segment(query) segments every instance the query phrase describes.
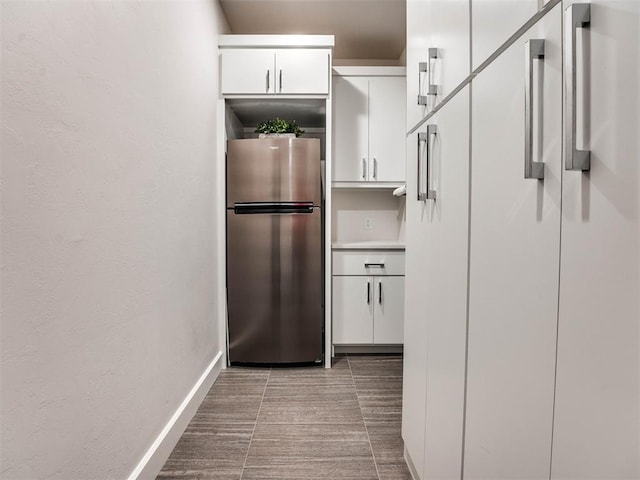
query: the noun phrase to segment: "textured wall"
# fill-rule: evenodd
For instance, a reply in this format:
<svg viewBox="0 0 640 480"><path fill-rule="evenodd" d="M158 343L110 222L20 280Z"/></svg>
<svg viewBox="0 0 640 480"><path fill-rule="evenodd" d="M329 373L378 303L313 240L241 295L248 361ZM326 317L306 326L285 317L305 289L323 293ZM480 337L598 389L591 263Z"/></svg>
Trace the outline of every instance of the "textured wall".
<svg viewBox="0 0 640 480"><path fill-rule="evenodd" d="M216 0L154 1L1 1L2 34L1 239L1 478L126 478L220 348L214 293L216 288L214 191L217 69L216 55L217 35L224 21Z"/></svg>

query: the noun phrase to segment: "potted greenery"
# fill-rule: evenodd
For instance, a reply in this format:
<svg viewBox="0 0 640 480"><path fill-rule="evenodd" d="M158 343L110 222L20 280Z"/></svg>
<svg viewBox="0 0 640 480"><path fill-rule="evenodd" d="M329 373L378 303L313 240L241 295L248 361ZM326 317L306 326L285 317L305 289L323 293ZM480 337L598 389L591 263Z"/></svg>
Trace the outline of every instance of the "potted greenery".
<svg viewBox="0 0 640 480"><path fill-rule="evenodd" d="M293 119L289 122L280 118L277 118L264 122L258 124L255 133L260 133L259 138L263 138L267 136L271 136L298 137L304 133Z"/></svg>

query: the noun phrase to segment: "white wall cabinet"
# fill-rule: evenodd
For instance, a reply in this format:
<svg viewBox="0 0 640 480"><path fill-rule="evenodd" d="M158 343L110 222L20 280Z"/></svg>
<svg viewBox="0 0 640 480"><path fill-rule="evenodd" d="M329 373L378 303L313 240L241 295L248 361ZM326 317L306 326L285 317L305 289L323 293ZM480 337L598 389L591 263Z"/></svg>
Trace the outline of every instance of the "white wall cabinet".
<svg viewBox="0 0 640 480"><path fill-rule="evenodd" d="M333 180L337 182L403 182L405 178L405 107L406 90L405 76L334 75L334 152L335 164ZM376 71L371 66L370 71Z"/></svg>
<svg viewBox="0 0 640 480"><path fill-rule="evenodd" d="M406 241L407 269L403 419L403 439L416 479L572 479L623 480L640 478L640 218L638 153L640 62L639 50L640 2L592 0L590 24L577 29L576 90L571 79L571 0L560 2L428 122L438 128L422 143L414 136L409 138ZM454 87L446 82L450 74L460 79L451 53L475 67L540 8L540 2L524 0L513 5L479 0L471 1L474 56L455 50L453 37L461 39L461 26L445 24L457 2L408 0L407 52L409 127ZM525 79L532 79L531 160L544 164L544 178L525 178ZM571 131L569 99L576 99L576 148L590 151L590 171L568 170ZM525 70L526 41L545 40L544 56L533 55L531 78ZM424 106L416 106L416 96L427 79L442 89ZM416 179L418 158L432 157L428 186ZM439 48L430 79L418 70L433 45ZM417 201L418 187L435 192L435 200Z"/></svg>
<svg viewBox="0 0 640 480"><path fill-rule="evenodd" d="M404 295L404 252L345 252L334 252L333 301L333 344L338 345L390 345L403 343Z"/></svg>
<svg viewBox="0 0 640 480"><path fill-rule="evenodd" d="M303 49L299 48L283 49L253 48L221 48L221 94L226 95L260 95L271 94L294 95L328 95L330 78L330 49Z"/></svg>

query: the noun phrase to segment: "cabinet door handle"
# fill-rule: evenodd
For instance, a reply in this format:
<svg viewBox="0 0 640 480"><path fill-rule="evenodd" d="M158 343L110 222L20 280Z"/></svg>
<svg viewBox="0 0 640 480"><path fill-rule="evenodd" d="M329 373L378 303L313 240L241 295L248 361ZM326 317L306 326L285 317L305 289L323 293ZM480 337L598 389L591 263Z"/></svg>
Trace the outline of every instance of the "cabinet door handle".
<svg viewBox="0 0 640 480"><path fill-rule="evenodd" d="M422 81L422 73L429 73L429 62L419 62L419 68L418 95L418 99L417 101L418 105L427 105L428 101L428 97L425 95L421 95L422 91L421 87Z"/></svg>
<svg viewBox="0 0 640 480"><path fill-rule="evenodd" d="M362 160L362 179L365 180L366 180L366 158L363 157Z"/></svg>
<svg viewBox="0 0 640 480"><path fill-rule="evenodd" d="M269 93L270 87L270 71L271 70L267 69L266 76L266 92Z"/></svg>
<svg viewBox="0 0 640 480"><path fill-rule="evenodd" d="M367 304L370 304L370 283L371 282L367 281Z"/></svg>
<svg viewBox="0 0 640 480"><path fill-rule="evenodd" d="M282 92L283 86L283 72L281 68L279 71L279 91Z"/></svg>
<svg viewBox="0 0 640 480"><path fill-rule="evenodd" d="M428 48L428 62L419 62L419 73L426 73L428 83L426 95L421 95L420 91L418 95L418 105L427 105L428 101L428 96L438 95L438 86L434 82L434 74L433 76L434 69L432 61L439 58L437 48Z"/></svg>
<svg viewBox="0 0 640 480"><path fill-rule="evenodd" d="M433 124L428 124L426 132L420 132L418 135L418 147L417 170L417 201L424 201L428 199L436 200L436 191L431 189L430 190L432 171L431 165L432 161L432 155L430 143L430 137L438 133L437 125ZM426 143L426 168L424 169L426 172L426 176L424 184L425 189L423 191L422 172L422 164L421 145L422 141Z"/></svg>
<svg viewBox="0 0 640 480"><path fill-rule="evenodd" d="M545 55L545 40L541 39L530 39L525 44L525 141L524 164L524 179L544 179L544 162L533 162L533 102L534 98L533 83L533 63L534 59L539 59L543 60Z"/></svg>
<svg viewBox="0 0 640 480"><path fill-rule="evenodd" d="M373 160L374 164L373 172L373 176L374 180L377 179L377 160L374 156Z"/></svg>
<svg viewBox="0 0 640 480"><path fill-rule="evenodd" d="M365 263L364 266L366 268L370 268L374 267L379 268L384 268L386 264L382 263Z"/></svg>
<svg viewBox="0 0 640 480"><path fill-rule="evenodd" d="M378 303L381 304L382 304L382 285L381 280L378 284L379 288L378 295Z"/></svg>
<svg viewBox="0 0 640 480"><path fill-rule="evenodd" d="M590 25L590 4L582 3L574 3L565 10L565 32L567 32L567 51L564 55L565 89L565 110L564 115L565 123L564 127L565 133L565 170L590 171L590 150L578 150L576 143L577 122L576 117L577 83L576 72L576 43L577 29L586 27Z"/></svg>

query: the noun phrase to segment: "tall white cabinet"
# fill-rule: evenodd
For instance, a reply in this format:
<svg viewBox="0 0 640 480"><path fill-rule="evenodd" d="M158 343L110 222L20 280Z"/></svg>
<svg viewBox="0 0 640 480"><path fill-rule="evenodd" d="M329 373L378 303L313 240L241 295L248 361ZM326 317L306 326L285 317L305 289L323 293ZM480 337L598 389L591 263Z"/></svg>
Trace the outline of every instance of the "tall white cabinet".
<svg viewBox="0 0 640 480"><path fill-rule="evenodd" d="M417 479L572 479L627 480L640 478L640 166L639 157L640 1L590 1L590 19L580 20L570 1L472 2L408 1L407 8L408 127L439 104L471 71L479 66L512 34L546 5L542 18L522 31L522 35L408 139L405 353L403 429L407 458ZM590 170L568 168L571 149L590 150ZM575 145L567 143L575 128Z"/></svg>

